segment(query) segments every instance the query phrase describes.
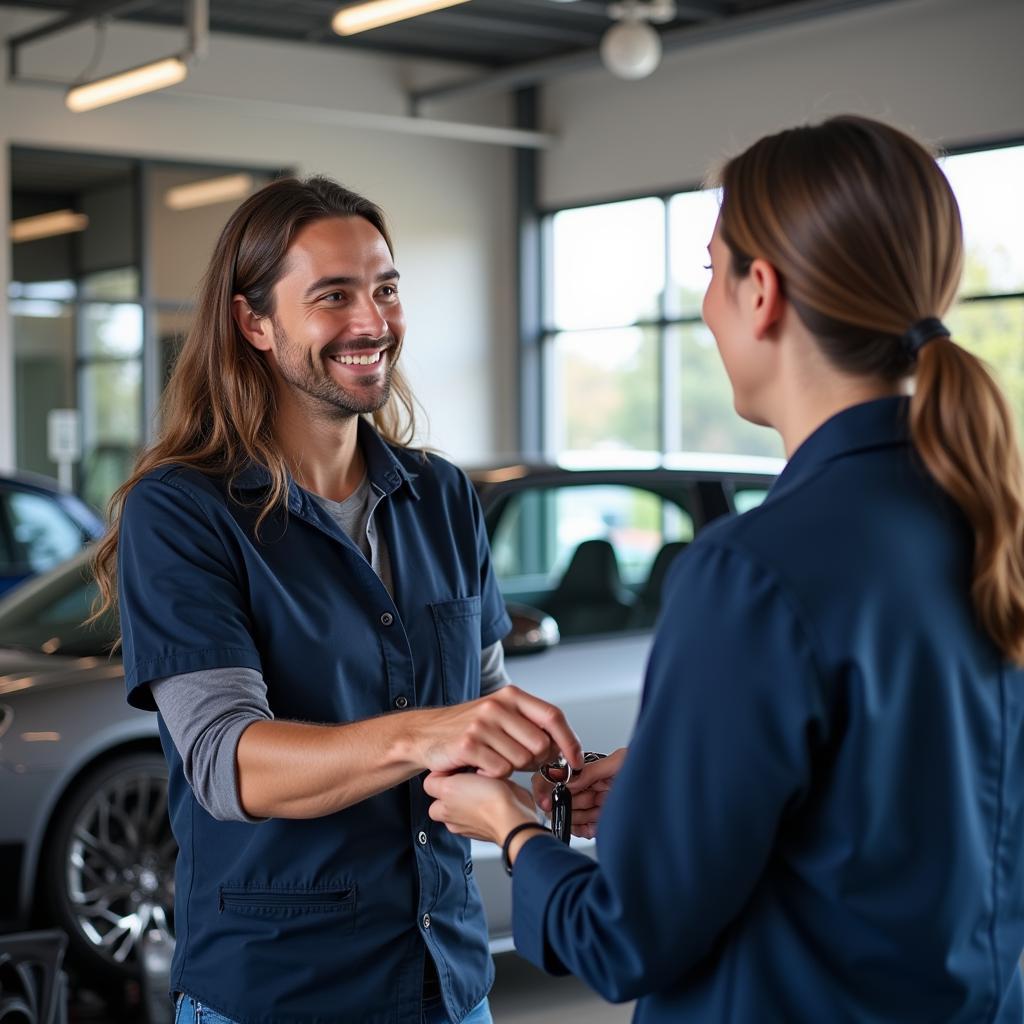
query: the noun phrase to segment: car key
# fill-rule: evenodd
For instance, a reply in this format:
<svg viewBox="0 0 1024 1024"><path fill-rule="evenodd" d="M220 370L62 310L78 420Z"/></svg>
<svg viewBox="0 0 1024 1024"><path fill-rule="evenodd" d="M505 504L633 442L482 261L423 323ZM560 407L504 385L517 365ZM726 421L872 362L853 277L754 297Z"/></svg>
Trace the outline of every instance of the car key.
<svg viewBox="0 0 1024 1024"><path fill-rule="evenodd" d="M558 839L567 844L570 842L572 826L572 792L567 788L575 772L564 757L541 767L540 771L543 778L553 786L552 794L551 831ZM584 763L588 764L604 758L605 754L593 752L585 752ZM552 778L551 772L564 773L564 778Z"/></svg>
<svg viewBox="0 0 1024 1024"><path fill-rule="evenodd" d="M553 785L552 795L551 826L552 833L562 842L568 844L571 836L572 814L572 795L567 785L575 773L564 757L558 760L542 766L541 773L545 780ZM564 773L564 778L552 778L551 772Z"/></svg>
<svg viewBox="0 0 1024 1024"><path fill-rule="evenodd" d="M572 820L572 795L565 783L560 781L554 787L552 793L552 831L556 838L566 844L570 843Z"/></svg>

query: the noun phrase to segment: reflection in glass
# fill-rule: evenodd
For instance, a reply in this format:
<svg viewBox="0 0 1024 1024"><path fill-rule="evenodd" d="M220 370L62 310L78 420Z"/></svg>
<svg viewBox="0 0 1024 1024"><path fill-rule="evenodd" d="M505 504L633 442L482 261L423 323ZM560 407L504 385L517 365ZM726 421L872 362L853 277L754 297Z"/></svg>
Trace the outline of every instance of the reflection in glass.
<svg viewBox="0 0 1024 1024"><path fill-rule="evenodd" d="M22 299L10 302L14 345L16 459L19 468L51 476L57 475L57 466L48 458L47 417L51 408L73 408L75 404L74 343L74 321L71 308L58 302L41 299Z"/></svg>
<svg viewBox="0 0 1024 1024"><path fill-rule="evenodd" d="M82 331L80 355L86 357L106 356L111 357L132 357L141 353L143 342L142 306L131 304L91 303L82 307Z"/></svg>
<svg viewBox="0 0 1024 1024"><path fill-rule="evenodd" d="M26 282L12 281L8 286L8 294L10 299L35 299L59 301L69 301L74 299L76 294L75 282L71 280L52 280L50 281Z"/></svg>
<svg viewBox="0 0 1024 1024"><path fill-rule="evenodd" d="M660 316L660 300L665 281L664 254L664 203L656 197L563 211L552 218L552 276L553 322L556 327L566 329L625 325Z"/></svg>
<svg viewBox="0 0 1024 1024"><path fill-rule="evenodd" d="M222 227L250 190L258 189L272 180L270 175L247 172L242 175L231 175L228 168L181 165L156 165L149 168L144 199L149 229L148 243L143 258L149 270L152 296L160 302L191 305L197 292L201 276L213 250ZM246 178L246 189L229 195L222 193L220 200L189 208L171 208L167 201L168 194L179 188L208 184L213 180L224 180L225 176ZM208 192L207 199L218 198Z"/></svg>
<svg viewBox="0 0 1024 1024"><path fill-rule="evenodd" d="M731 386L712 335L704 324L696 324L670 328L666 335L671 359L679 369L675 410L667 410L669 422L674 425L668 451L681 451L769 456L783 456L783 447L779 437L773 430L746 422L735 412ZM666 402L673 402L673 396L667 395Z"/></svg>
<svg viewBox="0 0 1024 1024"><path fill-rule="evenodd" d="M125 267L117 269L92 273L84 276L81 281L81 293L83 298L105 300L134 300L139 298L139 273L136 267Z"/></svg>
<svg viewBox="0 0 1024 1024"><path fill-rule="evenodd" d="M83 420L84 451L82 467L82 496L95 506L102 508L116 488L128 476L141 442L141 362L136 360L87 363L80 370L80 391Z"/></svg>
<svg viewBox="0 0 1024 1024"><path fill-rule="evenodd" d="M1024 291L1024 188L1024 145L953 156L940 162L956 194L963 222L966 257L962 295L972 295Z"/></svg>
<svg viewBox="0 0 1024 1024"><path fill-rule="evenodd" d="M1013 408L1017 418L1018 436L1024 440L1024 298L963 303L954 308L944 319L953 334L954 340L988 363Z"/></svg>
<svg viewBox="0 0 1024 1024"><path fill-rule="evenodd" d="M655 453L659 448L658 425L658 350L655 328L625 328L621 329L558 334L553 340L553 361L551 383L553 449L562 459L574 452L596 452L606 461L619 461L630 452Z"/></svg>
<svg viewBox="0 0 1024 1024"><path fill-rule="evenodd" d="M160 311L156 318L156 335L160 359L161 387L166 386L181 348L185 341L191 320L191 314L186 311L176 312Z"/></svg>
<svg viewBox="0 0 1024 1024"><path fill-rule="evenodd" d="M670 250L670 284L666 296L666 317L700 317L704 294L710 281L708 245L718 216L720 199L718 190L703 190L678 194L672 197L668 206Z"/></svg>

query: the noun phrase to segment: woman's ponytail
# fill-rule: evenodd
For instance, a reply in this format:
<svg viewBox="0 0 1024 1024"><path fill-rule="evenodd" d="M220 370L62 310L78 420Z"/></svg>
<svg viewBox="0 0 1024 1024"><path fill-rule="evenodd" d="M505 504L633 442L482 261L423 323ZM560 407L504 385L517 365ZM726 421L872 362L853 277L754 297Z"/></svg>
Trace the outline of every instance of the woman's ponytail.
<svg viewBox="0 0 1024 1024"><path fill-rule="evenodd" d="M948 338L937 338L922 348L918 357L915 392L911 404L910 418L912 442L930 474L960 507L973 528L975 544L971 596L979 623L1007 658L1024 665L1024 471L1015 435L1013 416L1007 402L984 363Z"/></svg>

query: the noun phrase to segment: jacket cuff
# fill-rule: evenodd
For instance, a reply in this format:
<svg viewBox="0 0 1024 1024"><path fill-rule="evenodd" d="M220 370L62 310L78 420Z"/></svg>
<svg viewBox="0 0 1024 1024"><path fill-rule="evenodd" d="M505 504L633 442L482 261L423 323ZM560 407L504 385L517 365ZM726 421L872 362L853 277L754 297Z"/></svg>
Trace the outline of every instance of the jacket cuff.
<svg viewBox="0 0 1024 1024"><path fill-rule="evenodd" d="M519 851L513 867L513 908L512 921L515 946L518 953L539 968L553 975L565 975L569 972L547 939L545 923L549 904L556 891L565 879L584 872L588 873L597 869L596 863L585 854L566 845L551 835L538 834L526 841Z"/></svg>

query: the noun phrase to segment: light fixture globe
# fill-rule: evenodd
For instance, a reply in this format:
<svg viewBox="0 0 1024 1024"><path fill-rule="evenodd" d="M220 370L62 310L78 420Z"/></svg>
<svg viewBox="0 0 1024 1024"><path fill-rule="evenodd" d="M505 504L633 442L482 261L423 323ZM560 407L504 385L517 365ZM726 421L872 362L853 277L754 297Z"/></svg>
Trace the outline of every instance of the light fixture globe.
<svg viewBox="0 0 1024 1024"><path fill-rule="evenodd" d="M661 59L662 47L658 33L646 21L626 20L614 25L605 32L600 44L600 54L605 67L617 77L628 80L637 80L649 76L657 67Z"/></svg>

